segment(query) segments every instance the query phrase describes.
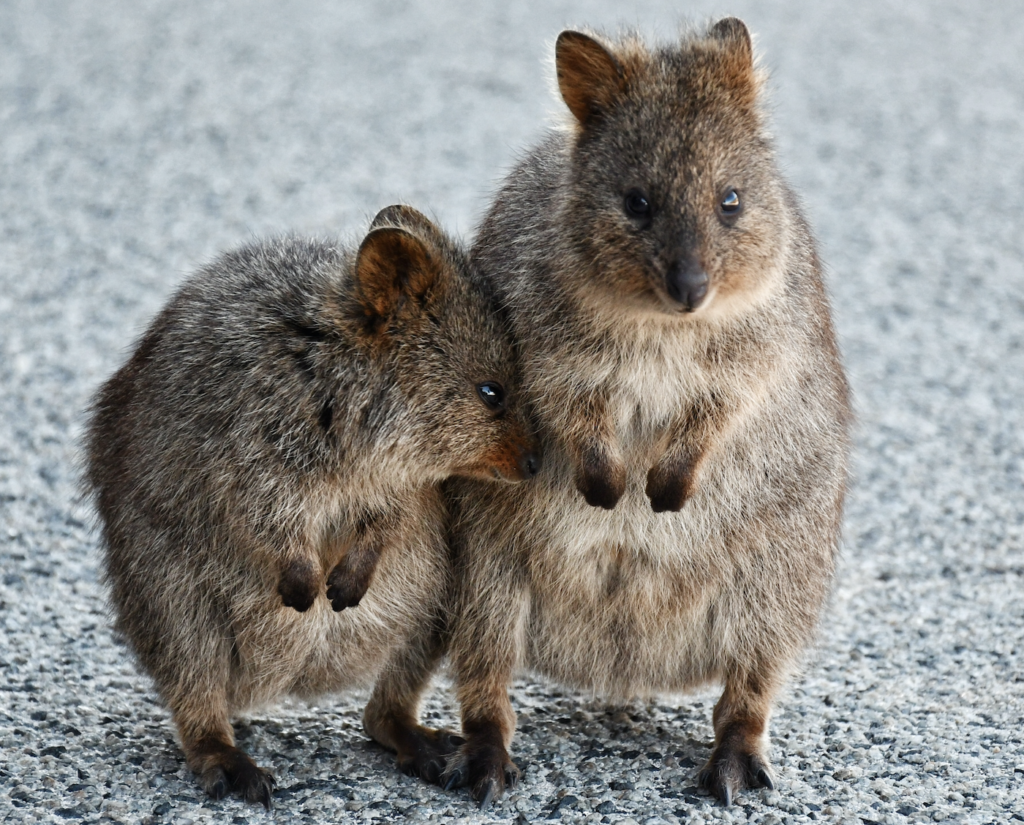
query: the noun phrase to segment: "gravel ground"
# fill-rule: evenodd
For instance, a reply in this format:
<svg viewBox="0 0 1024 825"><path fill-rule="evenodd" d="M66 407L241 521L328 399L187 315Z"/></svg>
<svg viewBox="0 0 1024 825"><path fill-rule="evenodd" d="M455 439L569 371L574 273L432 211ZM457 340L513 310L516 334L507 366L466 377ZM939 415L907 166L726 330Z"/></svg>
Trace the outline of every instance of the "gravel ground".
<svg viewBox="0 0 1024 825"><path fill-rule="evenodd" d="M401 2L1 0L0 15L0 559L0 822L321 822L418 820L625 822L1007 822L1024 819L1024 590L1024 147L1024 4L935 2L753 2L680 6L666 2ZM108 628L92 513L76 495L85 404L177 283L197 264L253 235L288 230L355 235L381 205L406 200L467 235L517 151L539 135L551 110L551 43L564 24L635 25L645 34L672 37L681 14L697 20L727 11L746 18L771 69L776 128L786 169L805 199L828 262L840 336L856 396L859 424L841 577L817 647L779 704L772 732L779 791L748 792L729 810L696 793L693 774L709 752L714 693L618 708L532 681L517 682L512 700L521 718L513 753L525 771L522 784L482 817L464 793L447 793L397 774L391 756L367 741L359 723L364 694L269 709L239 725L239 740L280 780L273 815L235 800L207 801L184 766L167 714ZM457 711L443 683L428 703L427 717L453 726Z"/></svg>

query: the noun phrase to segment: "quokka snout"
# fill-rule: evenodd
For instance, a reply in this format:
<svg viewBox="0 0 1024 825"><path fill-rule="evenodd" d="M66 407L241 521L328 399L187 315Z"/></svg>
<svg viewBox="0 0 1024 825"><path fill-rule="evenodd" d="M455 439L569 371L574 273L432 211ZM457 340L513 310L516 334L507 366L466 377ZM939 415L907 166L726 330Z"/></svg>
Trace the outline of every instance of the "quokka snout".
<svg viewBox="0 0 1024 825"><path fill-rule="evenodd" d="M437 483L453 475L490 481L524 481L539 471L540 449L522 405L512 348L461 248L417 210L397 205L379 213L357 250L327 241L288 238L254 243L221 257L186 281L145 333L129 360L98 392L89 428L87 480L101 517L107 581L118 628L170 708L189 764L206 791L219 799L231 790L269 806L274 778L235 745L230 719L235 712L285 695L312 696L372 681L383 667L409 674L416 687L376 695L366 714L367 730L398 753L403 768L435 777L451 744L446 734L421 727L416 721L419 689L441 655L438 632L448 601L451 578L445 531L447 511Z"/></svg>

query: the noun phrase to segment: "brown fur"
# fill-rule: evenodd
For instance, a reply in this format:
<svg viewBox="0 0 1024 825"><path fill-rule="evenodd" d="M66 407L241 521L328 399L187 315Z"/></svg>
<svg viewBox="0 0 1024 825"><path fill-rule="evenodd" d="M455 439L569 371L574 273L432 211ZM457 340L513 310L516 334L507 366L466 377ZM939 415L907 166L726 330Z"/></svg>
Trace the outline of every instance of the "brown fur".
<svg viewBox="0 0 1024 825"><path fill-rule="evenodd" d="M372 681L383 667L394 675L368 706L364 723L374 738L397 751L401 767L435 780L458 738L418 726L418 697L441 655L439 636L450 593L450 562L446 539L447 510L437 483L452 475L518 481L537 472L536 445L516 400L512 352L461 250L422 215L406 207L390 207L379 214L357 253L328 242L287 239L256 243L224 256L186 282L147 331L131 358L98 393L88 435L88 479L102 520L107 576L118 626L171 710L189 763L207 792L218 798L232 790L269 806L274 779L234 745L230 716L287 694L309 697ZM503 410L486 404L478 388L484 382L500 382L509 393Z"/></svg>
<svg viewBox="0 0 1024 825"><path fill-rule="evenodd" d="M731 18L667 48L649 49L634 38L614 42L569 31L558 38L558 86L575 119L532 151L509 177L479 232L472 257L506 309L520 353L525 389L538 416L548 467L536 484L500 492L472 482L452 482L460 603L452 631L451 654L467 741L447 768L446 783L470 785L485 804L514 776L507 750L516 723L506 690L516 671L532 670L577 688L621 699L724 683L715 714L715 746L699 781L727 803L741 789L772 784L765 748L771 703L813 635L833 578L846 478L850 411L814 242L792 194L779 175L759 104L761 81L744 24Z"/></svg>

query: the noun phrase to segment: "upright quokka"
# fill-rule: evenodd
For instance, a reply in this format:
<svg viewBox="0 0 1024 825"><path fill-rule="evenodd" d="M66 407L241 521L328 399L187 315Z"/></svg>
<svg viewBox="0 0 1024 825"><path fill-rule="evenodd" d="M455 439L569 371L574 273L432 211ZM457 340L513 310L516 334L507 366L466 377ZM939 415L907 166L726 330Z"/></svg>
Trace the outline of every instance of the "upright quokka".
<svg viewBox="0 0 1024 825"><path fill-rule="evenodd" d="M484 807L519 775L508 753L515 723L507 688L517 670L532 669L567 685L621 699L719 682L725 687L714 713L715 745L698 781L727 804L739 790L774 783L765 748L772 700L812 637L834 575L846 478L851 414L817 253L796 199L779 174L760 103L763 78L754 64L750 35L740 20L727 19L664 49L566 30L555 46L558 88L573 117L569 128L551 133L509 176L484 222L470 256L505 306L519 351L524 391L538 418L547 468L537 483L500 492L475 483L452 481L460 597L450 650L466 741L450 761L442 782L469 785Z"/></svg>
<svg viewBox="0 0 1024 825"><path fill-rule="evenodd" d="M231 714L287 694L308 697L371 681L383 667L395 672L386 689L377 691L363 718L370 735L397 751L402 768L436 780L455 739L417 724L419 693L440 657L439 625L447 611L451 580L444 503L437 482L454 474L477 479L519 481L533 476L540 465L535 439L516 400L513 353L459 247L419 213L407 207L388 207L377 216L357 252L332 243L291 238L253 244L225 255L187 281L146 332L131 358L99 391L89 431L87 481L98 505L106 548L106 574L118 626L171 710L190 767L208 794L220 799L230 790L269 806L274 779L234 745Z"/></svg>

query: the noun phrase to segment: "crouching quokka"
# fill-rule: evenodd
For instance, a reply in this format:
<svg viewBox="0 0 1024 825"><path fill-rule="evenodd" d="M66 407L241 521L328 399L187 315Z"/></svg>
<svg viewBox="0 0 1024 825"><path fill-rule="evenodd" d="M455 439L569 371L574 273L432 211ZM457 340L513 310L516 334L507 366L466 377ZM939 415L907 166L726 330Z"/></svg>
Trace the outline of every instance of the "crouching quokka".
<svg viewBox="0 0 1024 825"><path fill-rule="evenodd" d="M87 479L101 518L107 581L118 628L170 709L189 765L208 794L219 799L230 791L270 806L274 778L234 744L231 715L286 695L309 698L372 681L383 667L395 675L386 690L376 691L363 719L369 734L397 752L402 769L436 780L456 738L417 724L419 691L440 658L439 626L447 611L451 580L445 505L437 483L450 476L520 482L539 470L539 448L517 399L513 352L459 246L413 208L395 206L380 212L357 251L331 242L288 238L251 244L219 258L187 281L146 331L130 359L98 392L88 433Z"/></svg>
<svg viewBox="0 0 1024 825"><path fill-rule="evenodd" d="M467 786L484 807L519 776L509 753L516 718L507 693L514 674L525 669L584 691L620 700L723 683L713 717L715 743L698 782L726 803L744 789L774 784L767 751L768 720L774 699L812 637L833 581L846 479L850 406L814 241L796 200L778 171L761 104L762 84L746 26L734 18L662 48L567 30L556 41L558 87L571 115L569 127L552 133L511 172L480 230L470 256L506 310L518 348L526 398L537 417L547 468L534 484L499 492L471 480L452 480L453 546L461 576L449 651L467 740L449 762L442 783Z"/></svg>

